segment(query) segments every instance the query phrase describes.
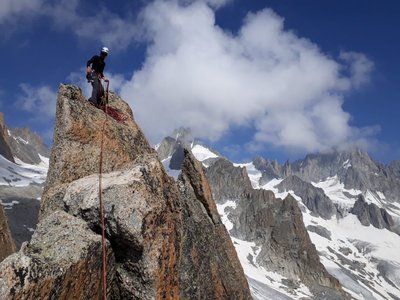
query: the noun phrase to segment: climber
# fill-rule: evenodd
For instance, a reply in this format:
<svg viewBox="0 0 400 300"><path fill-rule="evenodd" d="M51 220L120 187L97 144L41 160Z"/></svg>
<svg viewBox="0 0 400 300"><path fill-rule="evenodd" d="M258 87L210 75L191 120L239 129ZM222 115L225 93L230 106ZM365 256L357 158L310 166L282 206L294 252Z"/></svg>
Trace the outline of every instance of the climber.
<svg viewBox="0 0 400 300"><path fill-rule="evenodd" d="M99 55L94 55L87 63L87 68L86 73L87 71L86 79L87 77L88 82L91 82L93 88L91 97L88 100L96 106L100 106L101 102L101 97L104 96L104 89L101 79L108 83L108 79L104 76L103 72L105 67L105 60L110 50L106 47L102 47Z"/></svg>

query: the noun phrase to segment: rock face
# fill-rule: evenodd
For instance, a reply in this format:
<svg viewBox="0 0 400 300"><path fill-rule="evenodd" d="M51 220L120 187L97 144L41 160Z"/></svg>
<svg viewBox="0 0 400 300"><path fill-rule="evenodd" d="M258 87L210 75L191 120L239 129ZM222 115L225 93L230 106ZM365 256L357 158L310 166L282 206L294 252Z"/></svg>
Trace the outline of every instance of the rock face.
<svg viewBox="0 0 400 300"><path fill-rule="evenodd" d="M252 299L247 292L248 284L244 277L240 276L243 271L228 233L225 227L222 223L212 196L211 191L201 165L189 152L185 150L185 158L178 184L182 198L187 199L183 203L182 221L184 226L182 249L182 261L180 270L182 286L182 299L200 298L205 299ZM210 255L210 249L213 249L214 255ZM227 259L226 263L222 264L220 262Z"/></svg>
<svg viewBox="0 0 400 300"><path fill-rule="evenodd" d="M14 158L11 149L9 141L9 138L7 128L4 121L4 117L3 113L0 112L0 155L1 155L8 160L15 163Z"/></svg>
<svg viewBox="0 0 400 300"><path fill-rule="evenodd" d="M184 171L178 184L167 175L155 151L150 146L134 119L129 106L114 94L109 95L109 105L117 109L127 117L124 125L109 117L102 136L105 114L85 101L79 89L73 86L61 85L58 98L54 143L50 158L50 167L42 198L39 228L32 237L32 241L17 254L12 255L0 265L0 278L7 278L0 282L0 299L7 299L16 295L39 295L41 299L65 299L64 295L73 291L75 299L93 299L99 296L101 257L100 245L99 192L99 160L101 140L104 139L102 180L106 238L108 245L108 299L250 299L249 289L232 244L222 227L202 169L192 157L186 158ZM74 243L67 235L79 231L82 239ZM73 285L70 280L76 273L84 284ZM77 227L70 230L64 225L72 222ZM53 230L49 241L44 229ZM22 264L25 271L18 273ZM56 278L53 282L48 277Z"/></svg>
<svg viewBox="0 0 400 300"><path fill-rule="evenodd" d="M262 185L266 183L275 178L284 178L288 176L292 175L291 165L288 161L282 166L280 166L278 162L275 160L270 161L265 159L261 157L257 157L257 158L253 160L253 163L256 168L262 172L262 176L260 180L260 185Z"/></svg>
<svg viewBox="0 0 400 300"><path fill-rule="evenodd" d="M255 242L260 251L256 259L257 263L267 270L278 273L296 283L300 281L308 286L317 299L346 299L347 295L343 291L339 282L327 272L321 263L317 252L309 237L302 218L302 214L295 199L289 195L285 200L276 199L272 191L252 189L248 176L243 168L234 167L230 162L220 159L206 170L213 195L218 203L222 204L229 200L235 201L235 208L231 208L228 218L234 227L229 231L232 236L241 240Z"/></svg>
<svg viewBox="0 0 400 300"><path fill-rule="evenodd" d="M375 227L380 229L385 228L392 231L395 224L390 214L388 214L386 210L377 206L373 203L369 204L367 203L361 194L358 199L355 203L353 208L349 212L356 215L360 221L362 225L367 226L371 224Z"/></svg>
<svg viewBox="0 0 400 300"><path fill-rule="evenodd" d="M244 167L234 167L232 163L225 159L221 158L213 163L211 167L208 168L206 173L212 187L213 195L216 202L222 204L227 200L238 199L243 198L246 193L252 190L252 186L250 180Z"/></svg>
<svg viewBox="0 0 400 300"><path fill-rule="evenodd" d="M10 232L6 216L4 212L4 210L1 204L0 205L0 262L5 258L14 252L15 252L15 245Z"/></svg>
<svg viewBox="0 0 400 300"><path fill-rule="evenodd" d="M336 209L331 200L325 195L324 191L320 188L315 187L311 184L302 180L296 176L289 176L283 180L280 184L276 186L280 192L289 191L293 191L297 196L301 197L302 201L308 209L317 215L325 219L329 219L336 213Z"/></svg>
<svg viewBox="0 0 400 300"><path fill-rule="evenodd" d="M11 148L14 156L17 157L24 162L30 164L37 164L41 162L39 154L45 157L49 157L50 151L47 145L45 145L40 136L35 133L31 132L29 128L15 128L10 130L11 135L10 142Z"/></svg>
<svg viewBox="0 0 400 300"><path fill-rule="evenodd" d="M388 166L388 168L396 178L400 179L400 160L398 160L391 162Z"/></svg>
<svg viewBox="0 0 400 300"><path fill-rule="evenodd" d="M368 190L373 191L379 191L383 193L387 200L399 202L400 188L400 182L393 174L390 170L396 171L396 163L394 162L391 166L387 167L372 160L367 153L359 149L353 149L352 151L342 152L335 152L324 154L319 154L307 155L304 160L300 160L291 164L291 169L293 174L308 182L318 182L332 176L338 176L340 182L344 183L345 188L352 189L357 189L363 192Z"/></svg>
<svg viewBox="0 0 400 300"><path fill-rule="evenodd" d="M85 222L64 212L58 211L42 221L32 238L31 242L17 253L9 257L0 264L0 299L99 299L102 294L102 282L101 275L102 262L97 258L101 257L101 237L90 230ZM109 281L111 281L115 273L114 267L114 258L110 250L107 255Z"/></svg>

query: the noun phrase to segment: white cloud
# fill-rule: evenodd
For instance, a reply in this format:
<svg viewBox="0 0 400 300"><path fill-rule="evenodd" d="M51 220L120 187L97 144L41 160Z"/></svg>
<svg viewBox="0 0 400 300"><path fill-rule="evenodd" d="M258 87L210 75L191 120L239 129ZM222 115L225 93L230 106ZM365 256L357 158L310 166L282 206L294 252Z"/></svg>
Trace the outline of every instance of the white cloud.
<svg viewBox="0 0 400 300"><path fill-rule="evenodd" d="M369 82L370 78L369 75L373 69L374 65L372 61L368 59L365 55L361 53L351 52L342 51L340 54L340 58L346 62L346 66L351 77L353 85L356 88L364 84Z"/></svg>
<svg viewBox="0 0 400 300"><path fill-rule="evenodd" d="M124 18L111 12L99 3L97 7L91 11L85 12L81 9L81 0L5 0L1 0L0 5L0 25L5 25L6 32L10 33L14 31L18 25L20 21L24 20L25 16L45 17L50 19L54 27L60 30L68 30L75 34L79 39L92 42L99 42L110 47L112 51L124 49L139 35L134 19ZM9 22L16 26L11 28Z"/></svg>
<svg viewBox="0 0 400 300"><path fill-rule="evenodd" d="M7 21L11 21L15 18L22 15L37 14L39 11L44 0L0 0L0 25Z"/></svg>
<svg viewBox="0 0 400 300"><path fill-rule="evenodd" d="M36 120L40 120L46 122L54 118L55 114L56 107L57 93L47 86L35 87L25 83L20 84L20 86L22 93L19 97L17 103L19 108L25 111L31 112Z"/></svg>
<svg viewBox="0 0 400 300"><path fill-rule="evenodd" d="M87 14L81 13L80 6L80 0L61 0L51 4L46 4L43 9L43 14L51 18L56 26L61 29L71 30L78 38L93 41L99 41L103 44L108 46L112 50L118 50L126 48L135 37L139 34L134 20L127 18L123 18L111 12L99 3L98 6Z"/></svg>
<svg viewBox="0 0 400 300"><path fill-rule="evenodd" d="M188 5L193 3L196 2L196 1L205 3L211 6L212 7L216 8L216 9L226 5L233 2L233 0L179 0L178 3L182 5Z"/></svg>
<svg viewBox="0 0 400 300"><path fill-rule="evenodd" d="M373 64L364 55L356 53L342 53L338 61L326 55L312 42L285 29L283 19L268 9L247 16L239 32L235 35L224 31L215 24L215 12L202 0L183 6L175 1L155 1L144 10L142 16L142 27L146 29L146 37L150 44L142 69L134 73L130 81L122 85L121 92L124 99L129 99L134 108L136 117L152 142L156 142L179 126L190 126L197 137L217 140L234 126L254 126L256 130L253 142L254 147L269 145L302 151L317 151L349 143L354 140L368 140L368 132L350 126L350 115L342 109L342 103L346 92L368 81Z"/></svg>
<svg viewBox="0 0 400 300"><path fill-rule="evenodd" d="M149 44L143 67L127 81L121 76L114 74L106 74L111 80L111 89L118 91L133 105L136 118L154 144L178 127L191 127L196 136L213 140L219 139L232 128L246 126L257 128L249 148L269 146L282 147L291 151L316 151L353 143L367 144L377 128L355 128L350 125L351 116L343 110L342 104L348 92L361 86L369 81L373 64L364 54L352 52L342 52L337 60L324 54L316 44L285 29L284 20L269 9L249 14L238 33L226 32L215 24L215 10L234 1L230 0L188 0L154 1L144 9L136 21L133 16L124 18L108 11L100 5L95 15L84 14L80 8L80 0L41 1L37 0L17 2L8 0L1 4L7 16L32 12L49 17L59 30L71 30L78 38L90 41L99 41L115 50L127 48L133 40L144 37ZM47 87L34 88L28 85L21 85L26 102L21 108L29 110L38 103L50 102L52 91ZM90 96L91 86L84 81L84 69L81 74L72 74L70 79L81 84L86 96ZM54 114L54 110L43 108L42 115Z"/></svg>

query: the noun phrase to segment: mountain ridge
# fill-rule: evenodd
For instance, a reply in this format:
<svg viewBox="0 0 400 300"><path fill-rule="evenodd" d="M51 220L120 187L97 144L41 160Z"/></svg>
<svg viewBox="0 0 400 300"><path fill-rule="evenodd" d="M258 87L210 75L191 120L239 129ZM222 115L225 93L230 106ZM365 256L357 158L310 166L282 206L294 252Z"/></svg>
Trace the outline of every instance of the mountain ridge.
<svg viewBox="0 0 400 300"><path fill-rule="evenodd" d="M260 237L271 231L266 220L272 220L272 205L263 216L260 215L267 202L255 200L253 189L261 194L260 198L281 199L271 201L282 201L291 195L303 216L302 227L306 228L321 262L329 273L337 279L352 299L398 299L400 292L400 282L397 275L400 270L400 251L398 230L400 226L400 202L395 192L399 180L396 176L399 164L395 161L387 165L374 162L365 151L355 148L351 151L324 153L307 155L304 159L293 162L287 161L282 165L275 161L259 157L248 163L234 164L200 141L196 150L192 144L186 146L202 163L210 183L219 213L233 240L255 299L300 299L304 296L319 299L320 292L324 293L315 286L311 287L305 278L291 273L285 273L281 269L296 270L277 258L268 260L284 250L274 251L267 247L261 250ZM345 299L345 294L339 296L328 293L321 299ZM168 144L181 144L170 136ZM175 176L179 176L175 166L175 170L168 170ZM169 165L170 161L166 158L165 165ZM293 219L287 223L293 224Z"/></svg>

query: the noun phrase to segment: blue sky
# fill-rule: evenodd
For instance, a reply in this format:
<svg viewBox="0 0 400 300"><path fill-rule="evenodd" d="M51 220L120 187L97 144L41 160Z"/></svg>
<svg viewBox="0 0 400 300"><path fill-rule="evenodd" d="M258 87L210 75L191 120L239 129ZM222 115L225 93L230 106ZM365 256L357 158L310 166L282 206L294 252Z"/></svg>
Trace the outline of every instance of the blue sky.
<svg viewBox="0 0 400 300"><path fill-rule="evenodd" d="M51 143L57 89L60 82L79 84L88 96L90 88L84 79L85 62L104 45L110 47L111 53L107 60L106 74L111 80L111 87L132 105L136 119L151 142L155 143L178 126L190 126L196 136L205 139L221 152L237 162L260 155L281 161L300 158L309 152L328 151L333 148L345 148L355 144L367 150L379 161L386 162L400 158L400 146L398 128L400 63L398 56L400 45L399 21L400 5L397 1L351 1L283 0L261 1L227 0L178 1L144 1L22 0L18 1L6 0L0 3L0 40L2 75L0 79L0 110L4 112L9 127L28 126L43 136L47 143Z"/></svg>

